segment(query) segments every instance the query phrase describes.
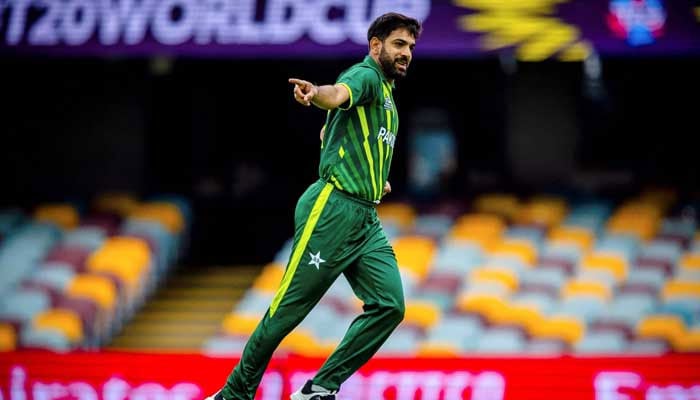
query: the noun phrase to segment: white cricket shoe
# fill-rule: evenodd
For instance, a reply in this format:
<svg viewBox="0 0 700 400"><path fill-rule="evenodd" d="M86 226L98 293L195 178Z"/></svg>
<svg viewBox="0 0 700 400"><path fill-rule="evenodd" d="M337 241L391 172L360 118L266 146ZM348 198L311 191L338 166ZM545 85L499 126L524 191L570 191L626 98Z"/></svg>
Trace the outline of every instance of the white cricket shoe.
<svg viewBox="0 0 700 400"><path fill-rule="evenodd" d="M304 386L290 396L290 400L334 400L336 399L335 395L336 391L330 391L317 385L313 385L312 381L308 380Z"/></svg>

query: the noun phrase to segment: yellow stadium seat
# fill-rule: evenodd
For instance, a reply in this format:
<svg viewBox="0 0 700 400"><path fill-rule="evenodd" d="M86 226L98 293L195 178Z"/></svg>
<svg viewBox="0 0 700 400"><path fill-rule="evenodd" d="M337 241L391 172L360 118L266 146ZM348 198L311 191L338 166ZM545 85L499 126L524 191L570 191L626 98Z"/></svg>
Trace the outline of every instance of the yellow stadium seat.
<svg viewBox="0 0 700 400"><path fill-rule="evenodd" d="M416 354L416 356L421 357L436 357L440 358L445 357L456 357L460 355L460 351L454 344L445 342L440 342L426 341L419 344Z"/></svg>
<svg viewBox="0 0 700 400"><path fill-rule="evenodd" d="M465 241L472 241L480 244L482 248L486 250L491 249L499 242L506 228L506 226L502 218L496 215L482 214L468 214L461 217L457 220L450 233L450 237L456 240Z"/></svg>
<svg viewBox="0 0 700 400"><path fill-rule="evenodd" d="M584 257L581 264L583 269L598 270L602 270L610 272L618 282L626 279L627 273L627 264L623 257L616 254L608 253L592 253Z"/></svg>
<svg viewBox="0 0 700 400"><path fill-rule="evenodd" d="M0 323L0 352L7 352L15 350L17 345L17 338L14 329L10 324L6 323Z"/></svg>
<svg viewBox="0 0 700 400"><path fill-rule="evenodd" d="M566 202L562 199L556 198L540 197L532 200L527 204L521 207L516 217L517 222L525 224L532 224L543 225L549 227L553 227L559 225L565 217L567 212Z"/></svg>
<svg viewBox="0 0 700 400"><path fill-rule="evenodd" d="M675 279L666 282L662 288L661 295L664 300L681 297L691 297L700 300L700 281L695 281Z"/></svg>
<svg viewBox="0 0 700 400"><path fill-rule="evenodd" d="M684 269L693 270L700 270L700 253L685 253L681 258L679 262L680 267Z"/></svg>
<svg viewBox="0 0 700 400"><path fill-rule="evenodd" d="M645 240L651 239L655 234L659 226L662 212L659 206L648 202L640 201L629 202L618 208L608 221L607 226L608 231L612 233L627 234L633 234Z"/></svg>
<svg viewBox="0 0 700 400"><path fill-rule="evenodd" d="M64 229L72 229L78 226L79 220L80 219L79 214L75 207L69 204L46 204L40 206L35 210L34 217L35 220L43 222L48 222L53 223Z"/></svg>
<svg viewBox="0 0 700 400"><path fill-rule="evenodd" d="M530 266L534 265L537 259L537 249L533 244L525 240L509 239L510 240L505 240L494 246L492 250L489 251L490 254L495 255L513 256L519 259L526 265Z"/></svg>
<svg viewBox="0 0 700 400"><path fill-rule="evenodd" d="M490 320L491 323L503 325L515 325L523 327L527 332L531 332L538 325L543 321L543 316L536 306L532 305L516 304L507 304L506 307L500 308L495 308L491 311Z"/></svg>
<svg viewBox="0 0 700 400"><path fill-rule="evenodd" d="M476 198L474 202L474 209L481 213L496 214L508 219L512 220L518 212L520 205L516 196L504 194L491 193L493 194L485 194Z"/></svg>
<svg viewBox="0 0 700 400"><path fill-rule="evenodd" d="M538 324L532 326L532 331L530 332L535 338L548 339L557 339L562 340L571 345L576 343L583 337L585 329L584 323L577 318L572 316L554 316L544 319Z"/></svg>
<svg viewBox="0 0 700 400"><path fill-rule="evenodd" d="M164 202L151 202L140 205L129 214L130 218L159 222L170 232L176 234L181 232L184 227L184 218L179 208L173 204Z"/></svg>
<svg viewBox="0 0 700 400"><path fill-rule="evenodd" d="M651 315L646 317L639 322L636 329L638 337L647 338L660 338L666 340L675 346L679 343L680 338L686 334L686 329L683 321L679 316L662 314L660 315Z"/></svg>
<svg viewBox="0 0 700 400"><path fill-rule="evenodd" d="M300 355L307 357L326 358L338 347L339 343L332 341L326 341L322 340L315 342L309 343L308 345L297 350Z"/></svg>
<svg viewBox="0 0 700 400"><path fill-rule="evenodd" d="M416 212L412 206L404 203L384 203L377 207L377 213L379 218L383 221L390 221L395 223L400 227L406 229L413 226L416 216Z"/></svg>
<svg viewBox="0 0 700 400"><path fill-rule="evenodd" d="M676 342L674 346L675 350L682 352L700 352L700 330L693 330L680 335L676 340Z"/></svg>
<svg viewBox="0 0 700 400"><path fill-rule="evenodd" d="M393 245L399 267L408 269L412 273L421 281L427 276L430 271L431 264L435 251L435 244L433 240L427 237L419 236L404 236L394 240Z"/></svg>
<svg viewBox="0 0 700 400"><path fill-rule="evenodd" d="M117 305L117 292L112 281L105 277L89 274L79 274L71 281L65 292L72 297L88 298L96 302L102 310L114 310Z"/></svg>
<svg viewBox="0 0 700 400"><path fill-rule="evenodd" d="M612 289L601 282L599 282L581 279L572 279L565 283L565 284L561 289L561 297L567 299L571 297L580 296L582 295L596 297L606 302L610 300L612 296Z"/></svg>
<svg viewBox="0 0 700 400"><path fill-rule="evenodd" d="M44 311L36 315L33 319L32 324L37 329L53 329L62 332L66 338L68 338L71 343L78 343L82 341L84 337L84 333L81 321L80 316L71 310L58 308Z"/></svg>
<svg viewBox="0 0 700 400"><path fill-rule="evenodd" d="M508 305L504 299L498 295L489 293L471 293L467 292L460 295L457 300L456 307L459 311L477 313L485 317L490 320L492 316L502 313L504 309L508 307Z"/></svg>
<svg viewBox="0 0 700 400"><path fill-rule="evenodd" d="M590 250L593 245L595 238L595 236L593 232L585 228L579 227L560 226L552 229L549 235L549 240L553 242L562 243L570 243L575 245L584 252Z"/></svg>
<svg viewBox="0 0 700 400"><path fill-rule="evenodd" d="M256 328L262 317L262 315L252 315L231 313L225 317L222 323L222 329L224 333L231 335L250 336Z"/></svg>
<svg viewBox="0 0 700 400"><path fill-rule="evenodd" d="M262 272L255 280L253 284L254 289L267 293L275 293L279 287L285 272L285 268L281 264L275 263L271 263L266 265Z"/></svg>
<svg viewBox="0 0 700 400"><path fill-rule="evenodd" d="M414 325L422 328L427 329L435 325L441 319L441 311L434 303L426 301L412 301L410 300L406 302L405 307L404 323Z"/></svg>
<svg viewBox="0 0 700 400"><path fill-rule="evenodd" d="M481 282L497 282L505 286L511 291L517 289L518 285L518 278L516 273L509 269L496 267L478 267L469 272L469 278L470 282L478 283Z"/></svg>
<svg viewBox="0 0 700 400"><path fill-rule="evenodd" d="M308 331L301 328L296 328L281 341L279 348L287 351L303 355L307 355L307 352L315 353L319 347L316 339L311 332Z"/></svg>
<svg viewBox="0 0 700 400"><path fill-rule="evenodd" d="M96 197L93 203L95 207L98 211L113 213L123 216L127 216L138 207L140 203L138 201L133 195L126 193L118 193L104 193Z"/></svg>

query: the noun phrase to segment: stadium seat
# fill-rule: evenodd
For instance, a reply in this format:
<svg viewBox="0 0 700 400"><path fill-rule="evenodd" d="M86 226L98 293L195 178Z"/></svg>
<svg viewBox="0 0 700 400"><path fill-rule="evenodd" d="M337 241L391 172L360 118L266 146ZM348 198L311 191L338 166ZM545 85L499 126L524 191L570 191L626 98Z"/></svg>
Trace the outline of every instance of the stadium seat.
<svg viewBox="0 0 700 400"><path fill-rule="evenodd" d="M506 328L499 328L497 327L486 330L479 338L475 352L485 354L496 354L501 353L514 354L525 351L526 346L526 340L524 336L520 331Z"/></svg>
<svg viewBox="0 0 700 400"><path fill-rule="evenodd" d="M36 315L32 321L32 326L34 330L54 330L60 332L72 344L78 344L83 340L84 334L80 317L72 311L65 309L51 309Z"/></svg>
<svg viewBox="0 0 700 400"><path fill-rule="evenodd" d="M439 322L426 331L426 341L433 343L448 343L453 345L460 351L469 351L475 347L478 338L482 333L484 328L480 318L464 315L447 314Z"/></svg>
<svg viewBox="0 0 700 400"><path fill-rule="evenodd" d="M494 282L502 285L508 289L511 292L516 290L518 286L518 276L511 270L499 267L490 267L486 266L473 269L469 274L468 280L475 285L484 282Z"/></svg>
<svg viewBox="0 0 700 400"><path fill-rule="evenodd" d="M450 233L450 238L454 240L475 243L484 251L489 250L497 244L505 231L506 226L503 220L499 216L484 214L467 214L458 218Z"/></svg>
<svg viewBox="0 0 700 400"><path fill-rule="evenodd" d="M535 325L534 329L531 333L532 337L538 339L557 339L565 341L568 345L573 345L579 341L583 336L585 332L585 324L577 316L562 316L554 315L544 319L541 324Z"/></svg>
<svg viewBox="0 0 700 400"><path fill-rule="evenodd" d="M275 263L271 263L264 267L261 274L256 278L253 284L253 288L261 292L274 294L277 290L281 282L286 269L282 265Z"/></svg>
<svg viewBox="0 0 700 400"><path fill-rule="evenodd" d="M678 298L689 298L697 300L695 301L700 301L700 282L697 281L681 280L672 279L667 281L662 288L661 293L662 299L667 300Z"/></svg>
<svg viewBox="0 0 700 400"><path fill-rule="evenodd" d="M661 339L666 341L675 346L681 336L683 336L686 332L685 324L681 318L675 315L657 314L651 314L643 318L638 324L636 329L638 338L651 339Z"/></svg>
<svg viewBox="0 0 700 400"><path fill-rule="evenodd" d="M0 322L0 352L7 352L15 350L17 346L17 338L15 330L13 326L7 323Z"/></svg>
<svg viewBox="0 0 700 400"><path fill-rule="evenodd" d="M675 264L682 254L682 247L674 242L662 240L654 240L644 245L640 250L639 258L644 259L665 261Z"/></svg>
<svg viewBox="0 0 700 400"><path fill-rule="evenodd" d="M623 353L626 349L627 345L627 340L623 334L616 332L599 332L595 333L588 333L578 342L574 346L574 352L581 354L593 354L602 355Z"/></svg>
<svg viewBox="0 0 700 400"><path fill-rule="evenodd" d="M539 307L535 305L511 303L502 308L497 308L491 311L489 317L489 322L495 325L514 326L520 328L525 332L530 332L536 328L534 327L544 319L543 315L540 311Z"/></svg>
<svg viewBox="0 0 700 400"><path fill-rule="evenodd" d="M477 266L483 261L483 253L478 245L451 240L441 246L437 251L433 261L433 271L452 272L456 274L466 275L468 271Z"/></svg>
<svg viewBox="0 0 700 400"><path fill-rule="evenodd" d="M461 354L460 350L454 343L450 342L422 341L418 346L415 355L419 357L457 357Z"/></svg>
<svg viewBox="0 0 700 400"><path fill-rule="evenodd" d="M101 193L94 199L93 203L96 210L107 213L114 213L123 217L128 215L139 206L139 202L136 197L130 194L126 193L110 192L112 193Z"/></svg>
<svg viewBox="0 0 700 400"><path fill-rule="evenodd" d="M313 334L303 329L297 328L285 337L277 348L282 351L286 351L307 356L314 356L319 355L319 344Z"/></svg>
<svg viewBox="0 0 700 400"><path fill-rule="evenodd" d="M524 352L528 354L541 355L558 355L567 352L569 347L566 342L561 340L549 339L535 339L527 342Z"/></svg>
<svg viewBox="0 0 700 400"><path fill-rule="evenodd" d="M549 247L559 245L563 247L570 246L574 246L577 250L577 256L584 252L588 251L592 248L594 240L594 234L590 230L579 227L562 226L551 229L548 240ZM574 262L578 257L572 259Z"/></svg>
<svg viewBox="0 0 700 400"><path fill-rule="evenodd" d="M179 234L185 229L185 220L179 208L171 203L161 202L150 202L146 203L142 203L130 212L128 216L131 219L151 221L161 223L171 234Z"/></svg>
<svg viewBox="0 0 700 400"><path fill-rule="evenodd" d="M571 298L585 296L593 298L597 298L599 303L602 304L610 300L612 296L612 291L610 287L603 282L586 279L575 278L567 281L561 289L561 296L564 300Z"/></svg>
<svg viewBox="0 0 700 400"><path fill-rule="evenodd" d="M387 356L394 355L392 356L401 355L413 355L417 352L420 340L420 336L416 330L412 329L406 329L399 326L389 337L381 347L378 352L378 354Z"/></svg>
<svg viewBox="0 0 700 400"><path fill-rule="evenodd" d="M541 315L549 314L554 311L558 303L555 298L545 293L537 292L522 292L522 291L513 295L510 301L511 305L516 306L522 306L536 309Z"/></svg>
<svg viewBox="0 0 700 400"><path fill-rule="evenodd" d="M51 250L46 256L44 263L62 263L70 265L75 272L81 272L85 271L85 265L87 258L91 255L91 250L80 246L70 245L58 245Z"/></svg>
<svg viewBox="0 0 700 400"><path fill-rule="evenodd" d="M520 207L516 216L516 221L525 224L532 224L550 227L558 226L565 218L567 211L567 206L565 200L552 197L540 197L534 199Z"/></svg>
<svg viewBox="0 0 700 400"><path fill-rule="evenodd" d="M504 296L494 289L485 290L481 287L479 288L472 288L465 291L459 295L456 304L457 311L468 313L475 313L480 315L487 319L490 319L492 314L501 313L503 309L507 307L507 304Z"/></svg>
<svg viewBox="0 0 700 400"><path fill-rule="evenodd" d="M476 198L473 205L474 209L480 213L493 214L498 215L509 220L513 220L516 216L520 208L520 203L516 196L507 194L493 193L480 195Z"/></svg>
<svg viewBox="0 0 700 400"><path fill-rule="evenodd" d="M419 236L404 236L394 240L393 245L399 267L407 269L417 278L419 282L425 279L429 273L432 265L431 262L435 253L435 244L433 240L427 237Z"/></svg>
<svg viewBox="0 0 700 400"><path fill-rule="evenodd" d="M38 206L34 213L34 218L36 221L52 223L63 229L69 230L78 226L80 217L76 208L69 204L45 204Z"/></svg>
<svg viewBox="0 0 700 400"><path fill-rule="evenodd" d="M664 271L656 269L640 269L634 268L630 273L624 285L633 285L637 284L646 285L652 287L655 291L659 291L665 282L666 280L666 275Z"/></svg>
<svg viewBox="0 0 700 400"><path fill-rule="evenodd" d="M564 298L556 309L556 313L568 315L575 315L577 316L587 323L592 321L604 314L607 305L607 301L596 294L588 293L581 293L579 294L569 294Z"/></svg>
<svg viewBox="0 0 700 400"><path fill-rule="evenodd" d="M416 211L411 205L402 203L392 202L394 203L384 203L377 207L377 213L380 220L384 223L397 226L400 229L405 230L413 227L416 216Z"/></svg>
<svg viewBox="0 0 700 400"><path fill-rule="evenodd" d="M679 265L682 269L695 270L700 269L700 252L691 252L683 255L679 261Z"/></svg>
<svg viewBox="0 0 700 400"><path fill-rule="evenodd" d="M99 305L101 310L108 313L109 316L115 309L117 305L117 292L115 286L108 278L91 274L77 274L66 290L66 294L73 297L86 298L94 301Z"/></svg>
<svg viewBox="0 0 700 400"><path fill-rule="evenodd" d="M69 285L72 280L73 280L76 273L69 264L61 263L46 263L40 267L42 268L37 269L31 278L34 281L52 287L59 291L64 291Z"/></svg>
<svg viewBox="0 0 700 400"><path fill-rule="evenodd" d="M627 264L623 257L616 254L606 253L601 253L593 252L582 259L581 264L581 269L601 269L610 272L619 282L627 278Z"/></svg>
<svg viewBox="0 0 700 400"><path fill-rule="evenodd" d="M634 355L657 356L662 355L669 352L671 349L669 345L665 340L651 339L645 339L636 339L629 342L625 351L627 354Z"/></svg>
<svg viewBox="0 0 700 400"><path fill-rule="evenodd" d="M22 330L20 337L20 343L21 347L34 349L34 348L51 350L58 352L67 352L75 348L74 344L61 331L53 329L36 329L30 326Z"/></svg>
<svg viewBox="0 0 700 400"><path fill-rule="evenodd" d="M693 330L685 333L678 338L674 346L675 350L682 352L700 352L700 330Z"/></svg>
<svg viewBox="0 0 700 400"><path fill-rule="evenodd" d="M222 323L222 330L224 334L234 336L243 336L247 337L251 335L256 328L261 319L260 315L232 313L225 317Z"/></svg>
<svg viewBox="0 0 700 400"><path fill-rule="evenodd" d="M93 251L99 248L103 243L106 238L106 233L101 228L95 227L79 227L69 232L62 238L61 243L68 246L82 247Z"/></svg>
<svg viewBox="0 0 700 400"><path fill-rule="evenodd" d="M36 315L50 307L50 297L45 293L35 290L20 290L3 295L0 301L0 318L22 321L30 321Z"/></svg>
<svg viewBox="0 0 700 400"><path fill-rule="evenodd" d="M520 239L506 239L495 245L489 253L490 256L512 257L517 259L527 266L533 266L538 257L537 248L533 243Z"/></svg>
<svg viewBox="0 0 700 400"><path fill-rule="evenodd" d="M439 307L432 303L421 301L411 300L407 300L405 306L405 311L403 323L416 326L424 330L428 329L438 323L442 315Z"/></svg>
<svg viewBox="0 0 700 400"><path fill-rule="evenodd" d="M421 236L426 236L434 239L438 239L444 236L450 229L454 221L452 218L446 215L436 214L420 214L415 219L413 230L414 234Z"/></svg>

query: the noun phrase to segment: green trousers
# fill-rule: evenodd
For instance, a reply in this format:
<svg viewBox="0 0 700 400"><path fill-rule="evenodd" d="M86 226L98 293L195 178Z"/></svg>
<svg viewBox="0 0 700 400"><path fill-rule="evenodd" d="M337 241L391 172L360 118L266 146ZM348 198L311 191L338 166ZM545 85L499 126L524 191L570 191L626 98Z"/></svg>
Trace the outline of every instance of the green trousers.
<svg viewBox="0 0 700 400"><path fill-rule="evenodd" d="M333 352L313 379L313 383L330 390L338 390L341 384L372 357L404 317L404 303L402 285L394 253L383 231L373 204L347 195L324 181L318 181L310 186L300 198L295 211L295 231L293 249L280 286L268 310L247 342L240 361L230 374L221 394L227 400L253 400L263 374L274 351L285 336L291 332L307 315L341 273L345 275L355 294L364 304L362 314L355 318L337 349Z"/></svg>

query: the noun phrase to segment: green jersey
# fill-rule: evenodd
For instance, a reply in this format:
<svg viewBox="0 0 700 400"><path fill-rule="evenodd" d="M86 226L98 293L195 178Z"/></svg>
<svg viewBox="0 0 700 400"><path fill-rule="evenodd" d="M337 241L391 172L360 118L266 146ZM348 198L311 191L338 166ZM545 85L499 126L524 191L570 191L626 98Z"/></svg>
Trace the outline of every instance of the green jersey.
<svg viewBox="0 0 700 400"><path fill-rule="evenodd" d="M321 178L331 183L338 189L365 200L377 202L381 199L385 183L388 178L398 127L398 115L392 94L393 85L386 79L378 64L369 55L362 62L354 65L339 75L337 83L346 87L350 93L350 99L338 108L328 112L324 137L321 148L319 172Z"/></svg>

